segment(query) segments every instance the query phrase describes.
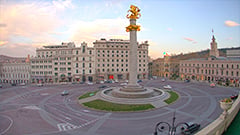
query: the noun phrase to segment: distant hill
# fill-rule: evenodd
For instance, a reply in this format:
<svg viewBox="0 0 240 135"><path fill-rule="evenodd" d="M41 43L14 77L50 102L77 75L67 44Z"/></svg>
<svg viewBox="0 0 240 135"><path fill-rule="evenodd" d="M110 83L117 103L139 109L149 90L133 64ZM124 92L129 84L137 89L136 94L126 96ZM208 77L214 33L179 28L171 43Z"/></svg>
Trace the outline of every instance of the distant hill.
<svg viewBox="0 0 240 135"><path fill-rule="evenodd" d="M172 59L185 60L193 58L208 58L209 54L209 50L210 52L209 48L208 50L198 51L200 52L195 52L184 54L180 54L172 56L171 57ZM219 51L219 55L223 57L226 57L226 51L229 50L233 50L240 49L240 47L235 47L237 48L224 48L218 49Z"/></svg>
<svg viewBox="0 0 240 135"><path fill-rule="evenodd" d="M4 55L0 55L0 63L11 63L18 62L16 63L21 62L25 62L26 58L22 57L12 57Z"/></svg>

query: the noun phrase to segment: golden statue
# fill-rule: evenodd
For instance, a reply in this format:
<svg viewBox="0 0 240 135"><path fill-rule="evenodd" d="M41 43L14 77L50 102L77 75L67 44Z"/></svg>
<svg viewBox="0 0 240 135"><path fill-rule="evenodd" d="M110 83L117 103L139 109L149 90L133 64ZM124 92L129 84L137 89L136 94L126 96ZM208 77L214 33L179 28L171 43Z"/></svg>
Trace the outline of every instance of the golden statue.
<svg viewBox="0 0 240 135"><path fill-rule="evenodd" d="M132 13L131 14L127 14L127 18L130 19L137 19L141 17L141 16L140 12L139 14L140 10L137 6L131 5L130 8L131 9L127 11Z"/></svg>
<svg viewBox="0 0 240 135"><path fill-rule="evenodd" d="M131 5L130 8L131 9L127 11L132 13L131 14L127 14L126 18L127 17L129 19L135 19L136 22L136 18L137 19L141 17L140 10L137 6ZM130 24L127 28L126 26L126 30L127 32L134 31L140 31L140 25L136 25L134 22L134 24Z"/></svg>

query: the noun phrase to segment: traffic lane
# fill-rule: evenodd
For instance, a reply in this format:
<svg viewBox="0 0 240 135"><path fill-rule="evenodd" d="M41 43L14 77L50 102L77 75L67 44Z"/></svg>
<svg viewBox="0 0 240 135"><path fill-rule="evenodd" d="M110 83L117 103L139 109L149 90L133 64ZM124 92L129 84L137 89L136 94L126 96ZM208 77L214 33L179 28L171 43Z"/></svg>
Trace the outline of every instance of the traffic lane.
<svg viewBox="0 0 240 135"><path fill-rule="evenodd" d="M10 119L10 117L6 115L0 114L0 133L1 135L7 133L5 132L9 132L7 131L12 127L13 121L11 117Z"/></svg>
<svg viewBox="0 0 240 135"><path fill-rule="evenodd" d="M23 107L23 108L15 110L4 112L0 114L2 115L6 115L13 119L13 123L11 128L5 133L11 135L18 134L26 134L41 133L44 131L51 131L56 130L56 127L53 127L46 122L39 116L38 111L39 108L35 107Z"/></svg>

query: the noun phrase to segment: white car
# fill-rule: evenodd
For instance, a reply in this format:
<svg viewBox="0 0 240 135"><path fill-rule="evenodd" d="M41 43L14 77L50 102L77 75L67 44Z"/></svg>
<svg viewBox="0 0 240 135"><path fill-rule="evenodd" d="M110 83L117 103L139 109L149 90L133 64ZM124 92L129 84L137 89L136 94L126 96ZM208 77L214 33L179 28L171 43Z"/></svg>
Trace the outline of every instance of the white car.
<svg viewBox="0 0 240 135"><path fill-rule="evenodd" d="M40 87L44 85L42 83L38 83L37 86Z"/></svg>
<svg viewBox="0 0 240 135"><path fill-rule="evenodd" d="M119 85L127 85L127 83L122 83Z"/></svg>
<svg viewBox="0 0 240 135"><path fill-rule="evenodd" d="M93 82L87 82L88 85L93 85Z"/></svg>
<svg viewBox="0 0 240 135"><path fill-rule="evenodd" d="M169 85L163 86L165 89L171 89L173 88Z"/></svg>
<svg viewBox="0 0 240 135"><path fill-rule="evenodd" d="M20 83L20 86L25 86L27 84L23 83Z"/></svg>

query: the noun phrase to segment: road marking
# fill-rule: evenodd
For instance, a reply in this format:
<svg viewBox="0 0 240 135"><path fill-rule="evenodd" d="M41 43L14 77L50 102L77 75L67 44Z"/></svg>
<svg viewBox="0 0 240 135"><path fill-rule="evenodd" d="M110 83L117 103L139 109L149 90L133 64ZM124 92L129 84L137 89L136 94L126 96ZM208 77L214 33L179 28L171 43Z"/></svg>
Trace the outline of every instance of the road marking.
<svg viewBox="0 0 240 135"><path fill-rule="evenodd" d="M50 94L48 93L41 93L42 96L46 96Z"/></svg>
<svg viewBox="0 0 240 135"><path fill-rule="evenodd" d="M6 118L10 120L10 123L8 127L2 132L0 132L0 135L2 135L6 133L11 127L13 125L13 121L9 116L1 115L1 116Z"/></svg>
<svg viewBox="0 0 240 135"><path fill-rule="evenodd" d="M60 131L64 131L71 130L76 128L78 127L70 123L60 123L58 124L57 125L57 126L59 130Z"/></svg>
<svg viewBox="0 0 240 135"><path fill-rule="evenodd" d="M22 108L27 109L36 110L40 110L40 108L36 106L27 106Z"/></svg>

